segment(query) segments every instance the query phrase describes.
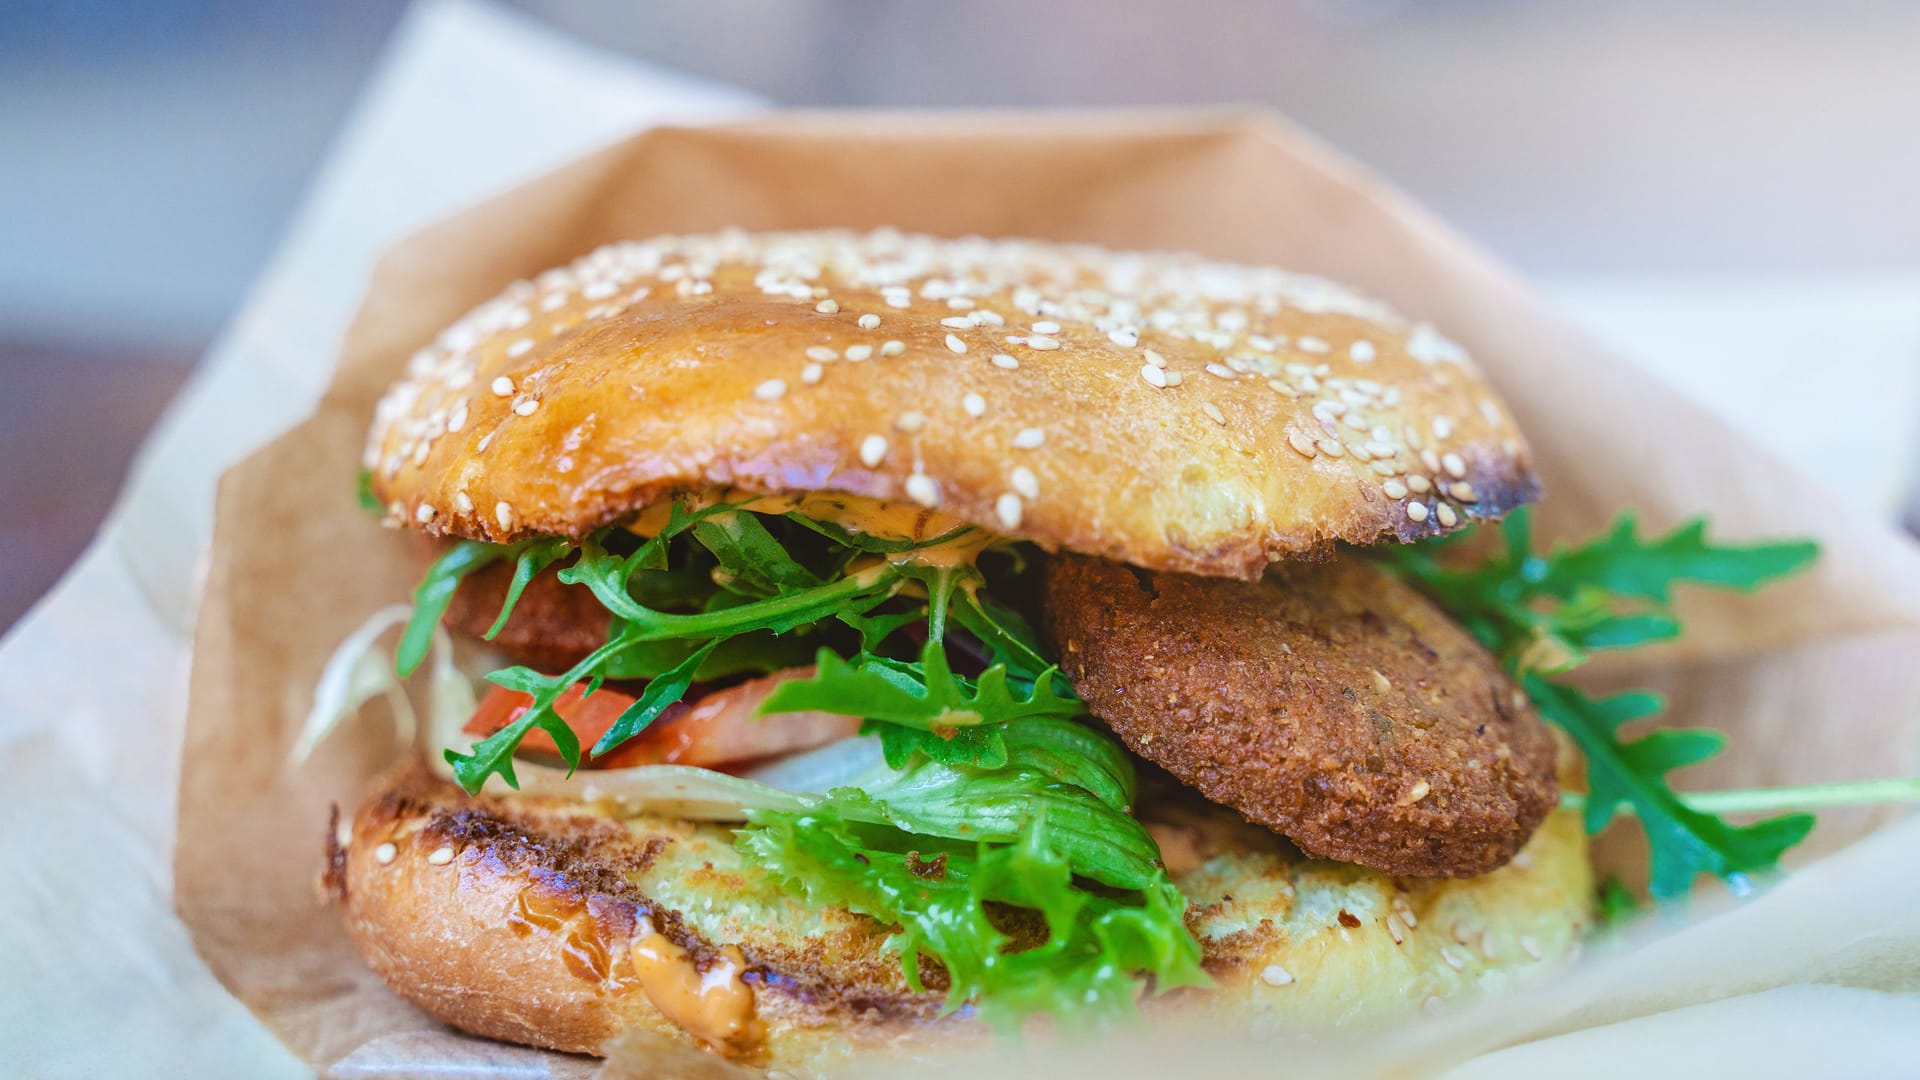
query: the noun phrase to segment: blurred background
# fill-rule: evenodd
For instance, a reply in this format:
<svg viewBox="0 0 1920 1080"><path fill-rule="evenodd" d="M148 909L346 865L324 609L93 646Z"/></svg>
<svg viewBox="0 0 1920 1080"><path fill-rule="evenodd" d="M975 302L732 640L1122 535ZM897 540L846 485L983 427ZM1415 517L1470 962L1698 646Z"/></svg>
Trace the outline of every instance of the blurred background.
<svg viewBox="0 0 1920 1080"><path fill-rule="evenodd" d="M527 18L653 64L745 88L772 103L833 106L1272 105L1379 171L1536 281L1624 352L1726 408L1789 455L1815 453L1798 421L1811 409L1848 412L1871 433L1841 482L1891 515L1912 507L1920 370L1920 4L1898 0L1183 0L1179 3L1005 0L890 4L844 0L517 0ZM134 448L258 274L407 9L394 0L319 5L308 0L70 0L52 5L0 4L0 507L0 630L63 572L109 505ZM1811 399L1780 391L1793 378L1810 383Z"/></svg>

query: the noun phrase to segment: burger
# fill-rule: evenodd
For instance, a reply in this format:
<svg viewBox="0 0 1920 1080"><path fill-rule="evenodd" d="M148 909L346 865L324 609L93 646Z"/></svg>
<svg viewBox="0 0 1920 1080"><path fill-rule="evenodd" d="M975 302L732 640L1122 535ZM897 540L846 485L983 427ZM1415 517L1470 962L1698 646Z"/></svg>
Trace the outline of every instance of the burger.
<svg viewBox="0 0 1920 1080"><path fill-rule="evenodd" d="M415 531L426 567L398 647L398 668L430 683L425 747L331 829L324 885L365 962L401 996L457 1028L513 1042L593 1055L636 1030L784 1073L816 1073L859 1053L918 1054L962 1040L1196 1013L1259 1030L1301 1030L1387 1017L1551 965L1574 949L1594 897L1583 828L1559 803L1567 752L1495 655L1367 550L1443 535L1535 499L1538 485L1514 418L1458 345L1336 284L1271 269L1041 242L821 231L674 236L613 245L505 290L422 348L379 404L363 460L365 494L388 526Z"/></svg>

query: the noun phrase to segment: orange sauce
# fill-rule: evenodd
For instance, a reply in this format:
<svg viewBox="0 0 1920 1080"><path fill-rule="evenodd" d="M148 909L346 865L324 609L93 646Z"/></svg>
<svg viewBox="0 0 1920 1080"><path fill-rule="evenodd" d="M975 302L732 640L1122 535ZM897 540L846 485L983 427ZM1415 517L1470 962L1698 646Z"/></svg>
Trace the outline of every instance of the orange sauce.
<svg viewBox="0 0 1920 1080"><path fill-rule="evenodd" d="M764 1027L758 1020L753 992L741 977L746 967L744 956L736 946L726 945L705 972L700 972L686 951L660 934L644 917L637 923L630 956L641 990L664 1017L682 1028L707 1048L731 1057L743 1056L757 1048L764 1036Z"/></svg>

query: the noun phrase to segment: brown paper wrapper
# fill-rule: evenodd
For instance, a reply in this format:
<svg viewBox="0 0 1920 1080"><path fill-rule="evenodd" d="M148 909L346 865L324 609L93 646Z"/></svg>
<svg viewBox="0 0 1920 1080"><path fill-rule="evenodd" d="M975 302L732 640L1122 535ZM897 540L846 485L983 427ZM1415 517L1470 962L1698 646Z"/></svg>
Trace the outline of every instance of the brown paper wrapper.
<svg viewBox="0 0 1920 1080"><path fill-rule="evenodd" d="M1177 250L1322 274L1381 297L1468 346L1533 440L1548 496L1536 519L1543 539L1583 537L1629 507L1656 529L1705 512L1721 538L1812 536L1825 547L1814 571L1750 598L1694 592L1682 599L1689 630L1682 643L1596 668L1594 682L1650 684L1673 695L1669 723L1712 725L1733 735L1733 751L1686 776L1695 785L1802 783L1894 774L1912 769L1920 698L1920 554L1865 510L1846 505L1644 373L1617 361L1550 312L1508 273L1397 193L1309 137L1263 115L795 115L711 129L660 129L635 137L415 235L388 253L372 278L331 387L313 417L235 467L221 482L211 566L195 642L176 860L176 905L213 972L298 1054L340 1076L389 1075L452 1065L480 1076L577 1076L595 1063L459 1037L390 993L362 965L315 888L330 804L349 806L397 750L380 723L348 728L297 771L286 760L325 658L374 609L407 597L418 571L400 535L374 527L352 497L362 440L378 393L440 328L505 286L610 241L692 230L889 226L944 235L1020 236ZM1317 1043L1313 1061L1440 1064L1556 1024L1539 1015L1528 1024L1485 1022L1445 1039L1408 1027L1393 1048ZM618 1056L619 1075L700 1075L704 1063L652 1044ZM1849 844L1887 816L1868 812L1830 813L1797 861ZM1147 1043L1114 1069L1166 1057ZM1205 1044L1244 1061L1227 1034Z"/></svg>

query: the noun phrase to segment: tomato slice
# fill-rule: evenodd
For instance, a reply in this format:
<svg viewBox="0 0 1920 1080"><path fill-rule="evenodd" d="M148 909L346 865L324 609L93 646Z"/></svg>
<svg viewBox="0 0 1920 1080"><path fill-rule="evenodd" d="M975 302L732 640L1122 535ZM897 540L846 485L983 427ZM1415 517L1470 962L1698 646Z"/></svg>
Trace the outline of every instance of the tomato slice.
<svg viewBox="0 0 1920 1080"><path fill-rule="evenodd" d="M814 712L753 715L760 702L783 680L811 676L812 668L795 668L748 681L669 708L644 731L599 758L584 758L583 768L618 768L650 764L680 764L714 768L759 761L808 749L857 734L861 718ZM583 682L567 689L556 702L556 712L587 749L606 733L636 698L604 687L585 697ZM517 721L532 704L531 696L495 686L487 693L463 730L472 735L487 736ZM520 743L523 750L557 756L558 748L548 733L536 728Z"/></svg>

